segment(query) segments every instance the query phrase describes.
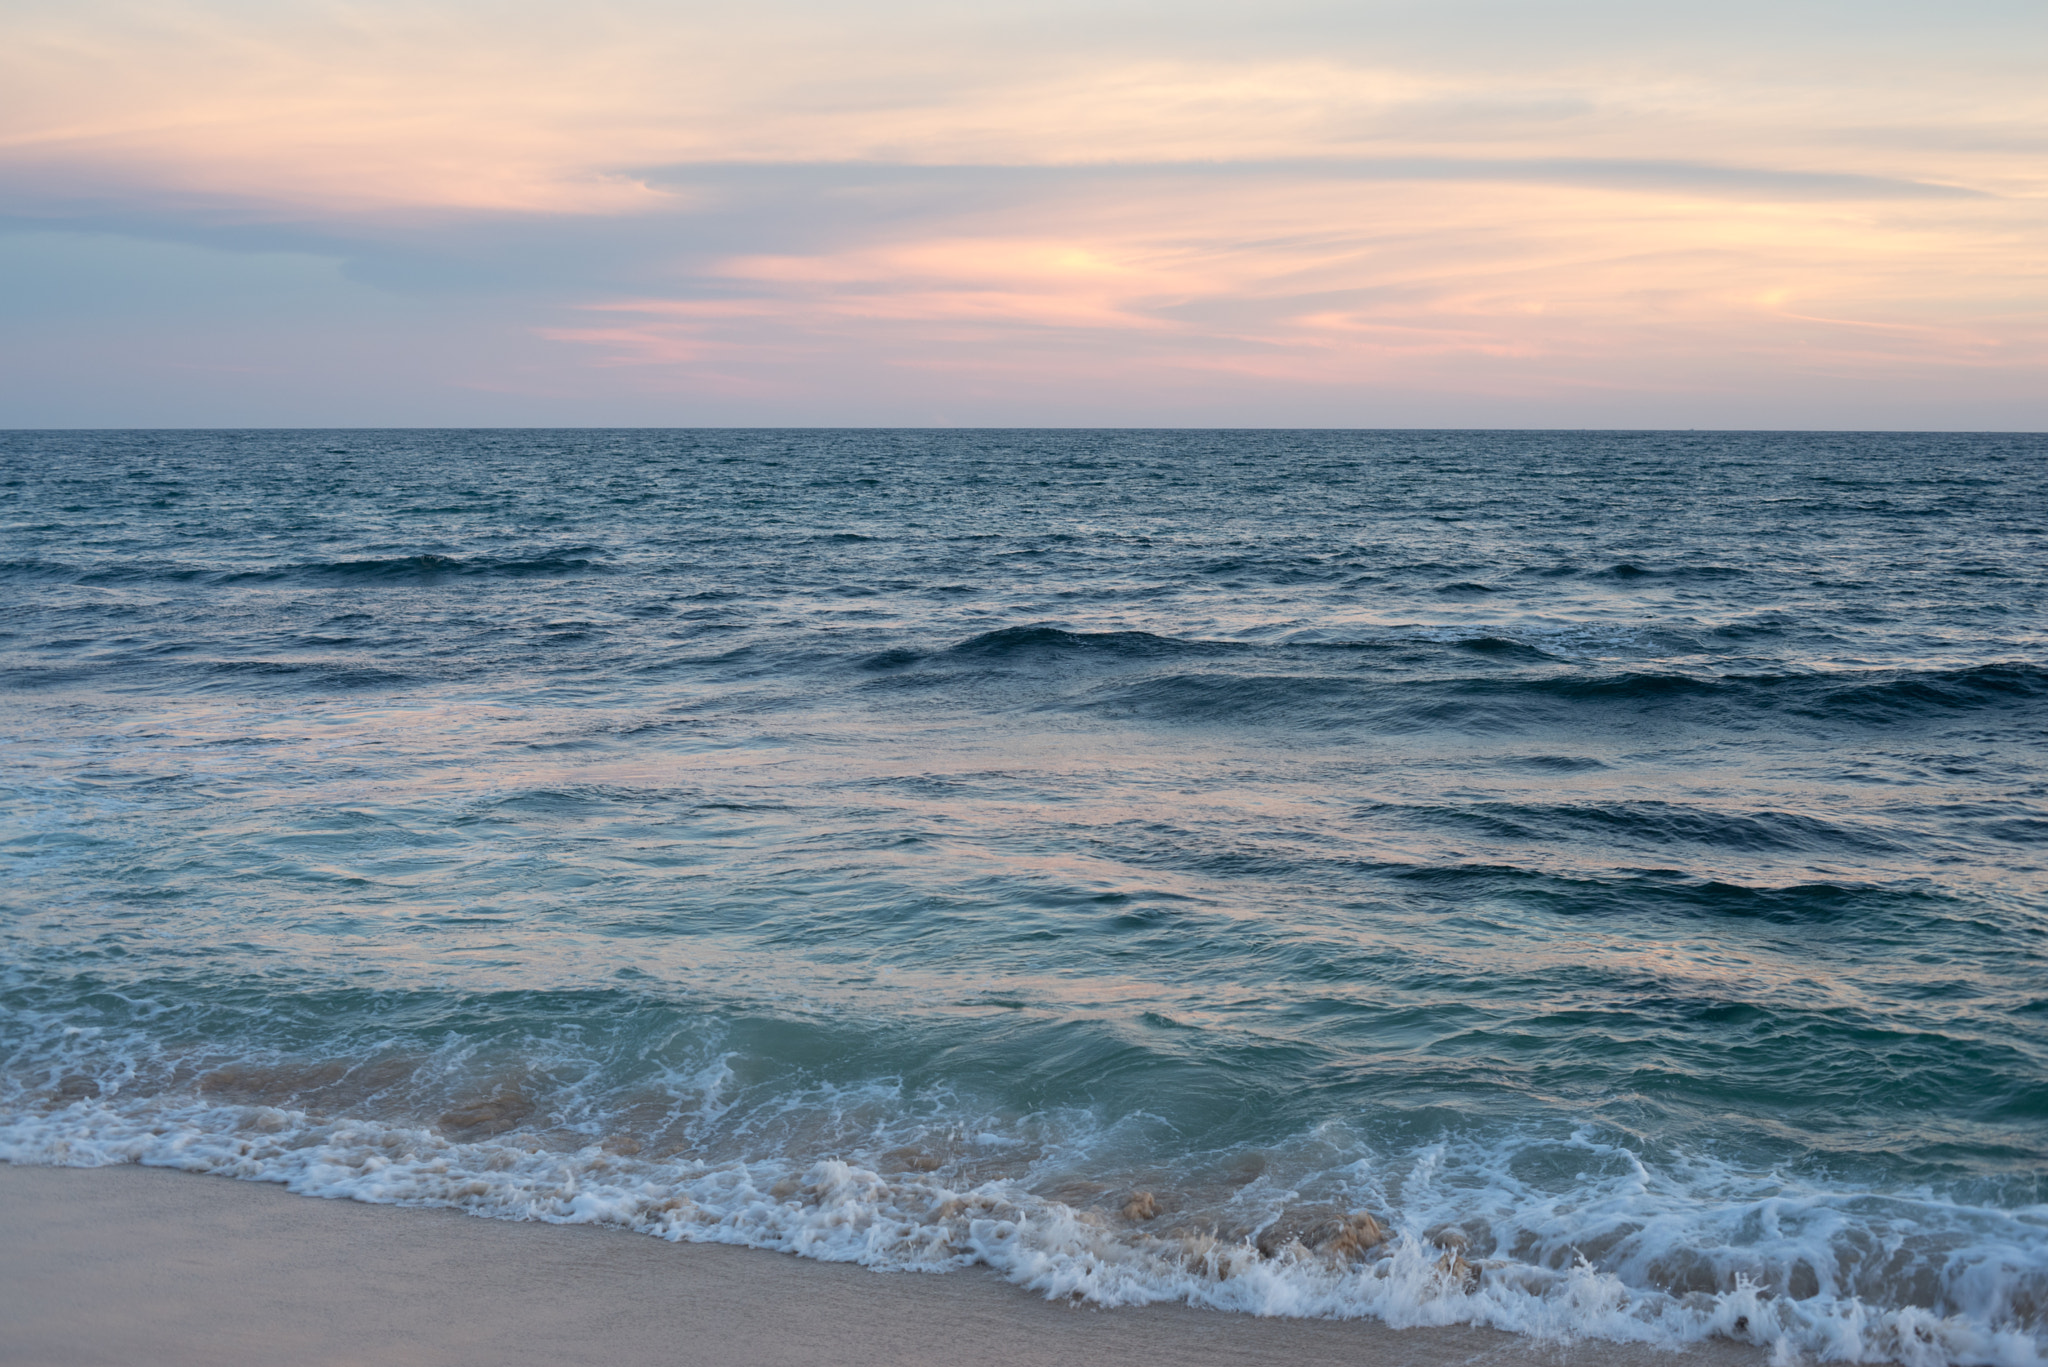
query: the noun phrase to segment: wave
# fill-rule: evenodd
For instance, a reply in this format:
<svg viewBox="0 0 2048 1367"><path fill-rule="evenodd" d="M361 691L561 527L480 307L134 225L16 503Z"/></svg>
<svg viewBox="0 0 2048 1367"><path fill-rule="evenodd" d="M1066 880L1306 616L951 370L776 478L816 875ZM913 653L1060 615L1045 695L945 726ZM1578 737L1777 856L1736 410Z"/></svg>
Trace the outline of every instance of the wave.
<svg viewBox="0 0 2048 1367"><path fill-rule="evenodd" d="M574 547L528 555L456 557L432 553L355 560L315 561L256 569L145 561L84 565L55 561L19 561L0 563L0 576L14 576L90 585L149 583L195 583L242 586L305 580L334 582L421 581L475 576L542 577L611 572L612 568L594 547Z"/></svg>
<svg viewBox="0 0 2048 1367"><path fill-rule="evenodd" d="M1534 678L1447 680L1440 685L1456 692L1505 697L1519 696L1599 703L1654 703L1689 700L1714 700L1770 709L1781 708L1795 715L1833 721L1892 723L1912 716L2003 706L2048 698L2048 669L2025 662L1999 662L1928 670L1886 670L1852 674L1821 672L1796 674L1703 676L1671 671L1628 671L1610 674L1558 674Z"/></svg>
<svg viewBox="0 0 2048 1367"><path fill-rule="evenodd" d="M1096 690L1078 704L1086 708L1150 720L1187 724L1290 724L1308 728L1352 725L1366 721L1373 712L1383 713L1388 709L1380 684L1352 677L1309 674L1248 674L1207 672L1164 675Z"/></svg>
<svg viewBox="0 0 2048 1367"><path fill-rule="evenodd" d="M1501 636L1486 636L1462 638L1451 642L1452 648L1504 661L1531 663L1550 663L1558 661L1559 657L1532 645Z"/></svg>
<svg viewBox="0 0 2048 1367"><path fill-rule="evenodd" d="M1380 712L1424 707L1431 722L1484 712L1486 700L1511 709L1517 704L1653 705L1713 702L1827 720L1894 722L1902 717L2031 702L2048 696L2048 668L2021 660L1916 670L1717 675L1676 669L1586 669L1513 633L1406 629L1375 639L1349 640L1299 633L1275 644L1171 637L1138 630L1089 632L1033 623L981 633L934 654L899 646L861 657L865 670L890 670L943 661L1138 664L1208 658L1222 665L1198 674L1169 673L1115 685L1118 690L1087 701L1169 717L1207 718L1242 706L1246 715L1270 715L1336 698ZM1345 673L1259 669L1264 664L1360 650L1398 655L1444 650L1526 670L1416 678L1415 659ZM1709 567L1669 573L1723 573ZM1730 630L1782 629L1771 623Z"/></svg>
<svg viewBox="0 0 2048 1367"><path fill-rule="evenodd" d="M0 560L0 577L47 578L61 579L74 576L80 572L77 567L61 562L32 559Z"/></svg>
<svg viewBox="0 0 2048 1367"><path fill-rule="evenodd" d="M1789 925L1855 919L1876 923L1940 915L1945 901L1926 887L1817 881L1775 885L1754 885L1661 872L1595 878L1559 876L1509 864L1474 863L1389 865L1374 871L1397 881L1461 890L1472 896L1504 893L1562 907L1581 915L1608 914L1636 921L1661 916L1709 919L1752 919Z"/></svg>
<svg viewBox="0 0 2048 1367"><path fill-rule="evenodd" d="M432 554L376 559L311 563L294 566L289 573L339 579L412 580L459 576L555 576L588 572L605 572L609 570L593 547L577 547L558 552L519 557L476 557L468 559Z"/></svg>
<svg viewBox="0 0 2048 1367"><path fill-rule="evenodd" d="M1078 657L1137 659L1220 653L1246 648L1233 643L1178 639L1140 631L1078 632L1045 625L1025 625L986 632L954 645L944 653L953 658L1026 662L1037 660Z"/></svg>
<svg viewBox="0 0 2048 1367"><path fill-rule="evenodd" d="M2048 669L2024 662L1999 662L1965 667L1922 671L1884 671L1864 682L1842 685L1830 680L1821 686L1819 699L1807 709L1818 715L1882 722L1917 713L1946 712L2026 702L2048 697Z"/></svg>
<svg viewBox="0 0 2048 1367"><path fill-rule="evenodd" d="M966 1080L1015 1063L946 1025L941 1077L893 1026L809 1016L729 1015L626 991L409 995L351 989L299 996L282 1010L266 983L86 975L41 981L19 970L0 999L0 1161L81 1166L139 1163L276 1183L310 1196L449 1207L501 1218L616 1225L670 1239L727 1242L899 1271L988 1266L1023 1286L1108 1307L1166 1300L1260 1314L1374 1317L1395 1325L1473 1323L1564 1341L1594 1337L1678 1347L1713 1336L1839 1360L2039 1367L2048 1319L2048 1210L2023 1166L1958 1176L1952 1154L1879 1186L1847 1148L1826 1162L1800 1161L1778 1148L1656 1140L1569 1112L1511 1117L1459 1109L1426 1067L1409 1102L1330 1101L1268 1126L1210 1128L1180 1095L1196 1074L1168 1069L1119 1103L1039 1091L1029 1103L979 1101ZM1715 1006L1722 1029L1737 1011L1752 1042L1761 1039L1755 1010ZM1128 1072L1133 1044L1112 1029L1099 1038ZM1021 1045L1042 1058L1061 1030ZM221 1039L224 1019L256 1038ZM1195 1028L1156 1017L1152 1030Z"/></svg>
<svg viewBox="0 0 2048 1367"><path fill-rule="evenodd" d="M978 1160L1016 1145L1017 1136L960 1126L884 1153L820 1157L759 1153L742 1160L647 1154L625 1134L551 1146L533 1134L531 1101L503 1092L448 1109L435 1124L406 1124L197 1097L128 1104L90 1096L0 1121L0 1159L82 1167L130 1162L281 1184L302 1195L456 1209L498 1218L615 1226L675 1241L729 1243L886 1270L940 1272L981 1264L1043 1295L1108 1307L1169 1301L1262 1315L1374 1318L1398 1327L1474 1323L1559 1342L1598 1339L1673 1347L1717 1337L1830 1360L2039 1367L2048 1301L2048 1211L2003 1211L1918 1196L1876 1196L1739 1173L1702 1156L1661 1168L1597 1134L1428 1144L1383 1178L1360 1159L1334 1199L1305 1206L1251 1177L1230 1206L1187 1219L1192 1192L1084 1182L1064 1199L1017 1178L977 1176ZM1565 1193L1531 1176L1562 1165L1579 1172Z"/></svg>
<svg viewBox="0 0 2048 1367"><path fill-rule="evenodd" d="M1102 686L1074 703L1079 706L1172 723L1281 724L1313 729L1365 726L1390 731L1451 726L1483 731L1543 724L1558 718L1560 705L1639 707L1741 695L1742 689L1714 680L1658 673L1509 675L1458 675L1420 679L1392 673L1254 673L1213 670L1196 673L1179 672ZM1531 648L1481 638L1484 644L1451 643L1454 649L1500 658L1505 663L1545 664Z"/></svg>
<svg viewBox="0 0 2048 1367"><path fill-rule="evenodd" d="M46 689L58 689L90 683L97 678L99 671L85 666L57 666L24 665L0 668L0 690L25 692Z"/></svg>
<svg viewBox="0 0 2048 1367"><path fill-rule="evenodd" d="M171 668L180 686L199 692L262 690L272 688L289 690L350 691L395 688L421 682L420 674L370 665L253 659L180 662ZM130 661L73 666L28 666L0 669L0 691L28 691L105 685L111 678L139 673L163 679L167 668L156 661L146 662L139 672Z"/></svg>
<svg viewBox="0 0 2048 1367"><path fill-rule="evenodd" d="M1625 580L1650 579L1715 581L1743 578L1750 572L1739 567L1718 565L1678 566L1664 569L1648 568L1629 562L1619 562L1602 570L1594 572L1597 576Z"/></svg>
<svg viewBox="0 0 2048 1367"><path fill-rule="evenodd" d="M233 685L258 684L273 682L341 689L367 689L395 687L418 681L416 675L362 664L356 666L273 660L212 661L194 668L207 680Z"/></svg>
<svg viewBox="0 0 2048 1367"><path fill-rule="evenodd" d="M1488 730L1552 724L1585 709L1667 712L1686 721L1725 723L1735 716L1772 714L1849 725L1890 725L1973 710L2027 705L2048 697L2048 670L2028 664L2004 663L1929 671L1891 671L1850 677L1822 673L1774 676L1702 675L1673 671L1574 672L1537 649L1504 638L1482 637L1446 642L1451 649L1545 670L1414 678L1391 669L1343 673L1210 670L1166 673L1109 683L1071 701L1073 705L1170 722L1290 723L1310 727L1367 725L1394 730L1443 726Z"/></svg>
<svg viewBox="0 0 2048 1367"><path fill-rule="evenodd" d="M1800 813L1780 811L1730 812L1662 801L1647 800L1606 803L1529 803L1493 802L1427 807L1380 803L1360 809L1361 817L1388 817L1418 824L1464 829L1490 837L1529 842L1576 845L1586 841L1598 848L1687 845L1746 852L1802 852L1830 850L1870 854L1896 852L1903 847L1876 831Z"/></svg>
<svg viewBox="0 0 2048 1367"><path fill-rule="evenodd" d="M1739 691L1722 680L1671 672L1626 671L1610 674L1564 675L1508 681L1486 679L1452 682L1451 686L1475 692L1520 695L1592 702L1638 702L1722 696Z"/></svg>

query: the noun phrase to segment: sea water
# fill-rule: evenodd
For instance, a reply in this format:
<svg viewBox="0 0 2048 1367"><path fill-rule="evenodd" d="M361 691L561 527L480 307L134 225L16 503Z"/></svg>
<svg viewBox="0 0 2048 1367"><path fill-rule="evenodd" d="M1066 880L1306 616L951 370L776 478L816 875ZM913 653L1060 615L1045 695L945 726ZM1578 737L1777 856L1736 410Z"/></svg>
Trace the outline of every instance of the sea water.
<svg viewBox="0 0 2048 1367"><path fill-rule="evenodd" d="M297 1192L639 1229L923 1272L984 1263L1041 1292L1106 1306L1165 1299L1262 1314L1359 1316L1676 1345L1718 1335L1812 1360L2039 1363L2048 1292L2048 439L2027 436L1205 432L333 432L0 434L0 1158L35 1164L145 1163L284 1183Z"/></svg>

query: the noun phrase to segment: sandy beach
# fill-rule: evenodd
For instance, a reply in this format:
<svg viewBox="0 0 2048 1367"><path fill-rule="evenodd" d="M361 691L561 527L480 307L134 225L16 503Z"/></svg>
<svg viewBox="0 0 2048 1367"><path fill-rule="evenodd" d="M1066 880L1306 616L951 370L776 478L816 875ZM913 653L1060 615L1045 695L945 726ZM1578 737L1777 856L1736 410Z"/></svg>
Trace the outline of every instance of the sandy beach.
<svg viewBox="0 0 2048 1367"><path fill-rule="evenodd" d="M1384 1364L1393 1367L1572 1362L1577 1367L1733 1366L1761 1362L1761 1353L1722 1343L1680 1355L1608 1344L1548 1345L1477 1328L1395 1331L1373 1322L1277 1321L1166 1306L1100 1312L1047 1302L990 1274L898 1275L723 1246L673 1244L611 1229L478 1219L451 1211L407 1209L298 1197L276 1186L136 1167L77 1169L0 1166L0 1362L19 1367L291 1363L306 1367L581 1364L758 1367L863 1367L867 1364L1170 1365Z"/></svg>

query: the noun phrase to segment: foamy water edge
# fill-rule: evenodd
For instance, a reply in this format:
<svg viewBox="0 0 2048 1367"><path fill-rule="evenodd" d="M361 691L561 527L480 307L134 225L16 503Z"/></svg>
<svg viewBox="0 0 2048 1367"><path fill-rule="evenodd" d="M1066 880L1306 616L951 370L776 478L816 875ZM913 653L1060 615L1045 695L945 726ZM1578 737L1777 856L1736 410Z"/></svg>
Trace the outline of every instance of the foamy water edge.
<svg viewBox="0 0 2048 1367"><path fill-rule="evenodd" d="M521 1142L521 1135L460 1142L430 1128L313 1115L267 1106L158 1102L127 1108L88 1101L0 1122L0 1161L86 1168L130 1163L277 1184L301 1195L405 1206L450 1208L489 1218L613 1226L674 1241L723 1243L884 1270L937 1273L983 1264L1025 1289L1104 1308L1165 1302L1264 1316L1376 1319L1394 1328L1461 1325L1490 1327L1553 1343L1600 1340L1678 1349L1716 1337L1765 1348L1779 1367L1803 1361L1905 1364L1909 1367L2033 1367L2045 1361L2038 1341L2023 1330L1996 1327L1978 1316L1872 1306L1855 1297L1774 1295L1738 1275L1733 1291L1679 1295L1633 1286L1581 1259L1562 1271L1506 1259L1465 1260L1413 1217L1394 1210L1386 1242L1360 1258L1334 1256L1293 1243L1265 1254L1251 1241L1182 1234L1156 1236L998 1180L956 1189L937 1175L883 1173L834 1158L798 1166L767 1161L646 1160L593 1145L569 1152Z"/></svg>

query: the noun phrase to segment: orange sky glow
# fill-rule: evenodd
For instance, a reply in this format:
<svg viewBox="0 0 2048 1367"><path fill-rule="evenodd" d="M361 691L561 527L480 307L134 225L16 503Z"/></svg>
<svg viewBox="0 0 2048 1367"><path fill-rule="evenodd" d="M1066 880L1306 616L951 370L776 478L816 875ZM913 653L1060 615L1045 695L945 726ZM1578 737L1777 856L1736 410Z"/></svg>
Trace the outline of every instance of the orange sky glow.
<svg viewBox="0 0 2048 1367"><path fill-rule="evenodd" d="M542 4L25 1L0 22L0 274L20 304L0 326L0 424L467 422L2041 427L2048 404L2048 14L2035 5L1730 5L1680 19L1602 3L997 6Z"/></svg>

